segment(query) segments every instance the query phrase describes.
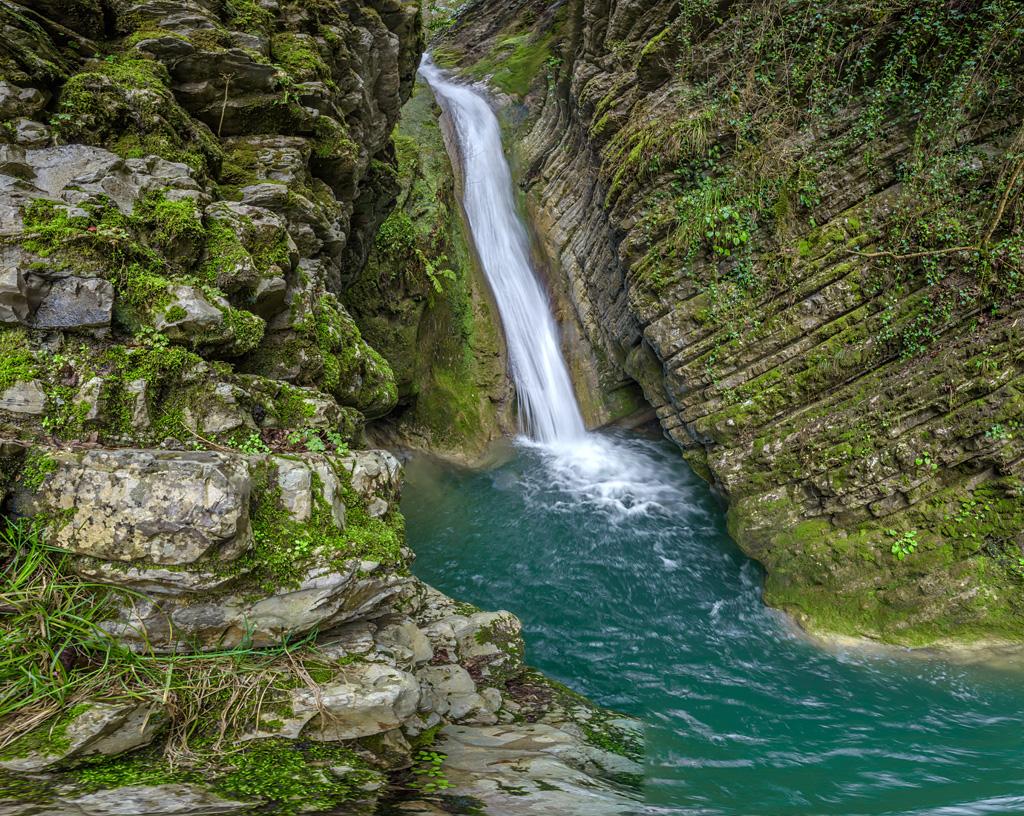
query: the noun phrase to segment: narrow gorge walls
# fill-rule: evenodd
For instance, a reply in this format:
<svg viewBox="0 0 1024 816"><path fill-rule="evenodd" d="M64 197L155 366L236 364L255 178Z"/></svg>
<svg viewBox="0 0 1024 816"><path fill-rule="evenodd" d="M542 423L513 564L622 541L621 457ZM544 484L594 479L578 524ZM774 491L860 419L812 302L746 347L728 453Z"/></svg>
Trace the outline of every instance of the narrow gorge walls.
<svg viewBox="0 0 1024 816"><path fill-rule="evenodd" d="M462 460L477 460L500 434L515 427L500 323L488 289L478 270L461 212L459 188L452 168L459 163L446 152L439 119L440 111L421 79L405 107L395 136L399 190L398 205L380 227L368 263L343 298L367 340L385 356L396 375L399 406L373 430L376 436L403 446L410 445Z"/></svg>
<svg viewBox="0 0 1024 816"><path fill-rule="evenodd" d="M822 4L618 2L474 3L435 46L439 59L508 93L516 117L526 185L547 243L557 258L577 321L608 381L626 374L642 385L664 428L694 467L728 495L730 527L738 542L767 567L766 598L817 629L911 644L992 638L1018 640L1024 632L1024 495L1021 491L1022 275L1022 7L1014 2L864 6L855 2Z"/></svg>

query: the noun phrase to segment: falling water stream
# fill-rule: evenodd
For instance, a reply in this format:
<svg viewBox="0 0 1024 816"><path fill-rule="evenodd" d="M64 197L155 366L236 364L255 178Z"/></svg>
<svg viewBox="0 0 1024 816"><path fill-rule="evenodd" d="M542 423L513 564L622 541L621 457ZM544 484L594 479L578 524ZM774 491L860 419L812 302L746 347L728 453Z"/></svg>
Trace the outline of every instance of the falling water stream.
<svg viewBox="0 0 1024 816"><path fill-rule="evenodd" d="M428 58L420 69L452 123L463 168L463 205L481 265L494 295L502 321L519 402L519 417L528 436L544 444L583 438L585 430L566 366L560 350L557 332L545 292L531 268L528 236L516 210L510 170L502 149L502 137L498 121L486 100L471 88L448 81Z"/></svg>
<svg viewBox="0 0 1024 816"><path fill-rule="evenodd" d="M853 648L826 649L811 644L760 600L762 574L728 539L719 503L667 442L624 432L585 433L546 297L530 265L526 232L517 214L498 123L484 97L425 62L421 70L453 124L463 167L465 212L504 325L524 430L511 460L487 471L465 471L422 459L411 463L403 507L419 576L453 595L487 608L509 608L524 621L528 661L602 704L632 714L647 723L646 813L736 816L968 816L1024 813L1024 677L1014 667L968 666L944 660Z"/></svg>

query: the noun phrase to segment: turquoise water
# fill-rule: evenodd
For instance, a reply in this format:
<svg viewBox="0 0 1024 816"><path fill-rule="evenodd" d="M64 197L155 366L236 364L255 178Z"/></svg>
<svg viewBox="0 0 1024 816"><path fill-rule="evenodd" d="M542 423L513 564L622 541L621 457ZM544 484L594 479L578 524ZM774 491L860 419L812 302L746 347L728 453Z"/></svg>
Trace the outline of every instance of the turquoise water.
<svg viewBox="0 0 1024 816"><path fill-rule="evenodd" d="M651 813L781 816L796 814L952 816L1024 813L1024 676L1014 671L956 665L936 659L818 648L794 633L781 616L761 605L761 570L741 554L725 533L722 507L668 443L620 433L589 437L586 442L557 449L520 442L511 461L488 471L464 471L421 460L411 463L403 504L418 575L448 593L487 609L508 608L524 621L528 661L602 704L637 716L648 724L646 797Z"/></svg>

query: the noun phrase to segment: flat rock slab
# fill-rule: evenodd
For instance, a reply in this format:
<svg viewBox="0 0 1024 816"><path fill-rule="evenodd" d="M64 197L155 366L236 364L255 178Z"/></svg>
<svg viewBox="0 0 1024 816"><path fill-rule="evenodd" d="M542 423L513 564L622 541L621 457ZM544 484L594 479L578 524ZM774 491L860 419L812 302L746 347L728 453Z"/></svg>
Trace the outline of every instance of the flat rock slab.
<svg viewBox="0 0 1024 816"><path fill-rule="evenodd" d="M137 785L101 791L72 799L66 799L43 810L35 812L27 810L21 812L37 816L114 816L214 816L248 810L253 806L246 803L224 799L200 787L186 784L167 784L153 786Z"/></svg>
<svg viewBox="0 0 1024 816"><path fill-rule="evenodd" d="M638 816L644 812L642 802L581 769L588 761L589 748L567 732L542 723L484 727L448 726L442 729L436 750L448 754L443 767L454 793L483 802L483 813L504 816L551 816L555 814L585 814L589 816Z"/></svg>

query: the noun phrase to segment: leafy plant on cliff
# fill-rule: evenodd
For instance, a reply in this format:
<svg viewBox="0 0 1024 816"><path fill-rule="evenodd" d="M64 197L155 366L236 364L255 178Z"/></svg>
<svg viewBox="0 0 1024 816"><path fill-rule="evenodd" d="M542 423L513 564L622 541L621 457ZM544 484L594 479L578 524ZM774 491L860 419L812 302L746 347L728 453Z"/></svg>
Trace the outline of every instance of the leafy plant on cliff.
<svg viewBox="0 0 1024 816"><path fill-rule="evenodd" d="M887 535L895 539L892 543L890 549L892 553L899 561L903 561L907 556L913 554L916 550L918 546L918 542L917 538L918 534L916 530L911 530L901 533L892 529L886 531Z"/></svg>

